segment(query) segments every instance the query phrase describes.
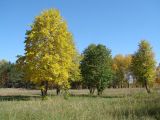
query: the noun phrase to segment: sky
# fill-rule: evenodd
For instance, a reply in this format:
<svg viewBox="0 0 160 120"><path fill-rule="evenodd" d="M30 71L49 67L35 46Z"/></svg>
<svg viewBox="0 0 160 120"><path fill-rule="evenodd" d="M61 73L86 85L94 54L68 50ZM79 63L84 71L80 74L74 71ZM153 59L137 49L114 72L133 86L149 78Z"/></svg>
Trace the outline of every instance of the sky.
<svg viewBox="0 0 160 120"><path fill-rule="evenodd" d="M82 53L87 46L92 43L99 44L103 44L107 46L107 48L111 49L113 57L117 54L124 54L122 55L133 54L138 48L138 43L142 40L148 40L153 48L155 54L155 58L158 64L160 61L160 0L0 0L0 59L5 59L15 63L16 59L16 55L24 55L24 48L25 32L29 29L29 25L33 23L35 16L39 15L43 11L51 8L55 8L59 10L63 18L67 21L69 30L72 32L76 46L79 52Z"/></svg>

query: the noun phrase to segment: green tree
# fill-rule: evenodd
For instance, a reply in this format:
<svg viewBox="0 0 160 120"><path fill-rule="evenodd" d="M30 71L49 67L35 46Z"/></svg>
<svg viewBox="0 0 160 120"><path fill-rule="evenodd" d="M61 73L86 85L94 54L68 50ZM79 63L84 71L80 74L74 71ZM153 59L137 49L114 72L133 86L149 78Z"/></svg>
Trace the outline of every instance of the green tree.
<svg viewBox="0 0 160 120"><path fill-rule="evenodd" d="M89 89L92 95L97 87L98 95L102 94L103 91L110 82L112 78L112 66L111 61L112 63L111 51L108 49L103 45L99 44L100 45L90 44L87 49L84 50L83 54L83 58L81 62L81 70L82 76L86 85L87 85Z"/></svg>
<svg viewBox="0 0 160 120"><path fill-rule="evenodd" d="M5 60L1 60L3 61L0 61L0 79L1 87L23 87L25 83L24 82L22 79L23 78L23 74L22 71L21 71L17 69L15 64L13 63L11 63Z"/></svg>
<svg viewBox="0 0 160 120"><path fill-rule="evenodd" d="M1 60L0 63L0 83L1 87L8 87L9 79L10 65L10 63L9 62L5 60Z"/></svg>
<svg viewBox="0 0 160 120"><path fill-rule="evenodd" d="M58 10L52 9L44 11L40 14L40 15L36 17L32 25L31 24L31 29L26 32L25 49L25 55L20 57L18 60L20 64L22 64L26 77L27 78L33 82L41 85L41 90L42 96L46 96L49 83L53 83L58 85L66 91L69 87L69 82L70 72L73 66L74 66L74 62L73 61L76 55L76 51L72 36L72 35L68 30L67 24L66 23L61 16Z"/></svg>
<svg viewBox="0 0 160 120"><path fill-rule="evenodd" d="M132 63L132 70L134 74L134 75L139 83L140 83L144 86L145 86L146 89L149 94L150 92L149 85L150 87L153 83L155 79L155 75L156 65L155 65L156 63L154 59L154 54L152 50L152 48L149 43L145 40L142 40L139 44L139 48L137 52L135 52L134 56L133 54Z"/></svg>
<svg viewBox="0 0 160 120"><path fill-rule="evenodd" d="M12 87L20 88L25 87L26 82L23 80L23 76L24 76L22 71L19 69L17 69L16 64L12 63L10 63L9 66L9 86Z"/></svg>

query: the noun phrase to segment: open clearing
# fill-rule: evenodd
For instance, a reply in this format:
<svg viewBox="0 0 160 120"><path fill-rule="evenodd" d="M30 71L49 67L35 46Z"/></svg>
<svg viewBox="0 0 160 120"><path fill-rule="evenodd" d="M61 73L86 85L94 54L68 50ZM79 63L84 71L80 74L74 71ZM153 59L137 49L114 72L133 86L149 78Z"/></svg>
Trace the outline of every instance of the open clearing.
<svg viewBox="0 0 160 120"><path fill-rule="evenodd" d="M125 88L127 89L106 89L102 96L90 96L88 90L70 90L71 95L67 100L62 97L64 96L56 96L54 90L49 90L48 100L42 100L40 94L40 90L11 89L0 89L0 120L160 120L160 89L153 90L151 94L148 95L144 89L137 88L137 89L129 88L131 89Z"/></svg>

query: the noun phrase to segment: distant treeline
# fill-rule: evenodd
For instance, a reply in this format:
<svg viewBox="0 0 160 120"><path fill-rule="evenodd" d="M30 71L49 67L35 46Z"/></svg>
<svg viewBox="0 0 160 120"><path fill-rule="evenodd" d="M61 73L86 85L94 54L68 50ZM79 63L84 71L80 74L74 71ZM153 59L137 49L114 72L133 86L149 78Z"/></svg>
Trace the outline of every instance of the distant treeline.
<svg viewBox="0 0 160 120"><path fill-rule="evenodd" d="M24 74L21 69L17 69L16 64L14 63L12 63L6 60L0 60L0 87L7 88L31 88L35 86L36 85L34 85L26 80L24 80Z"/></svg>

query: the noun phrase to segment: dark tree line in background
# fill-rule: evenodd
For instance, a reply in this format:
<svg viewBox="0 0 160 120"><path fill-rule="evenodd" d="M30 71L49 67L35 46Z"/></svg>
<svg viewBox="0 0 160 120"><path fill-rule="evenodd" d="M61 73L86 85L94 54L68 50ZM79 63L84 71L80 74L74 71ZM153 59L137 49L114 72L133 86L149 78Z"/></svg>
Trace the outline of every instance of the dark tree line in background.
<svg viewBox="0 0 160 120"><path fill-rule="evenodd" d="M18 69L16 63L12 63L8 61L4 60L1 60L0 63L0 87L7 88L35 88L35 85L32 83L31 83L24 79L24 74L21 69Z"/></svg>
<svg viewBox="0 0 160 120"><path fill-rule="evenodd" d="M6 88L15 87L25 87L25 82L23 80L23 74L20 70L16 69L16 65L13 63L3 60L1 60L0 63L0 84L1 82L0 86L3 87L8 87Z"/></svg>

